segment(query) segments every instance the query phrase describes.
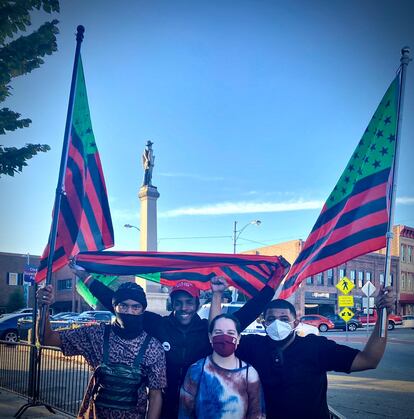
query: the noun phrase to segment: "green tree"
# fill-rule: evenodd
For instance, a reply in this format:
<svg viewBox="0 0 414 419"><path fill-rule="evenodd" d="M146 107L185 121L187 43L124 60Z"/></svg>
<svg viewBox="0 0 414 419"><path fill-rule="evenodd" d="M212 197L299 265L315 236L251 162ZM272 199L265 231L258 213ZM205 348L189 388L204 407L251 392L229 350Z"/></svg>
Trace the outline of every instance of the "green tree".
<svg viewBox="0 0 414 419"><path fill-rule="evenodd" d="M12 312L24 307L25 307L25 303L23 293L21 290L17 289L10 294L8 302L7 307L8 312Z"/></svg>
<svg viewBox="0 0 414 419"><path fill-rule="evenodd" d="M31 24L30 12L34 10L42 10L47 13L59 12L59 0L0 0L0 102L4 102L11 93L12 88L10 84L13 78L29 73L43 64L43 57L50 55L57 50L56 34L58 33L57 20L46 22L30 34L16 37L16 35L26 31ZM45 144L28 144L22 147L5 147L0 144L0 176L5 175L13 176L22 171L23 167L27 165L27 161L38 153L50 150L49 146ZM33 122L27 118L20 118L22 115L5 107L0 109L0 135L4 135L8 132L27 127Z"/></svg>

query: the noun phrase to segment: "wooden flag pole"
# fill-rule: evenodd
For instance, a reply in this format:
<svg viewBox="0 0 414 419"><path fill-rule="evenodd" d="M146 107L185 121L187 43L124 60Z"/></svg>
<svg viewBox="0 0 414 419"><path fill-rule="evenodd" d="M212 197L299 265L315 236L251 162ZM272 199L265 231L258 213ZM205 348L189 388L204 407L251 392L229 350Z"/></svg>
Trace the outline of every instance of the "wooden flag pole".
<svg viewBox="0 0 414 419"><path fill-rule="evenodd" d="M385 269L385 286L391 286L391 248L393 236L393 228L397 180L399 156L400 144L400 135L402 120L402 113L404 98L406 75L406 71L410 60L409 56L410 52L410 47L403 47L401 51L400 66L400 81L398 103L397 113L396 142L396 146L394 160L392 168L392 176L390 196L390 207L388 225L388 230L386 234L386 246ZM385 337L386 332L388 325L388 318L385 307L379 312L381 328L380 329L380 337Z"/></svg>

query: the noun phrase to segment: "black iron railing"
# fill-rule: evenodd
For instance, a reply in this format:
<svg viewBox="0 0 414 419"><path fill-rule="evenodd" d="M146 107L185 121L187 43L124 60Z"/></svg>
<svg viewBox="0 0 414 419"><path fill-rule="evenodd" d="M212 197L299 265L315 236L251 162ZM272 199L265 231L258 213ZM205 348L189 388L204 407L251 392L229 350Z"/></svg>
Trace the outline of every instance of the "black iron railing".
<svg viewBox="0 0 414 419"><path fill-rule="evenodd" d="M24 343L13 343L0 341L0 387L28 397L28 403L21 408L15 415L19 418L26 409L33 406L44 406L50 410L57 409L63 412L73 415L77 414L81 402L91 375L90 368L81 356L65 357L60 349L52 347L40 347Z"/></svg>

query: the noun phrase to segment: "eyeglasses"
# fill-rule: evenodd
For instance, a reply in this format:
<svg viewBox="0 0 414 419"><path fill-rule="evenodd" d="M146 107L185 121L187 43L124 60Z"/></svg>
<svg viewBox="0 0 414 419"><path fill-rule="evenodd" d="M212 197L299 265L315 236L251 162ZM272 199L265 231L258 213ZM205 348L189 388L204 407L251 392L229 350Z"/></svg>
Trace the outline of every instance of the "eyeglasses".
<svg viewBox="0 0 414 419"><path fill-rule="evenodd" d="M124 313L129 311L129 309L130 309L132 313L137 313L141 312L143 307L142 306L141 304L133 304L131 305L123 303L116 304L119 311Z"/></svg>

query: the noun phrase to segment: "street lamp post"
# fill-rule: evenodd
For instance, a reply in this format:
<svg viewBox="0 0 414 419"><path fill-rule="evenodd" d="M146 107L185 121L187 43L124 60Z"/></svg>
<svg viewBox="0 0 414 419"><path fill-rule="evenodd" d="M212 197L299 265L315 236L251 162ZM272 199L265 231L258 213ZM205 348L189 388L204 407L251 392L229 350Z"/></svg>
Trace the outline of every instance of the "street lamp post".
<svg viewBox="0 0 414 419"><path fill-rule="evenodd" d="M127 228L134 228L140 232L140 228L137 227L137 226L129 224L125 224L124 227Z"/></svg>
<svg viewBox="0 0 414 419"><path fill-rule="evenodd" d="M250 225L255 225L259 226L261 223L261 221L259 220L252 220L239 230L237 230L237 221L234 221L233 238L233 251L234 255L236 253L237 241L243 231Z"/></svg>
<svg viewBox="0 0 414 419"><path fill-rule="evenodd" d="M233 253L236 254L237 241L239 238L242 232L250 225L254 225L258 226L262 223L261 222L260 220L252 220L239 230L237 230L237 221L234 221L233 238ZM234 287L232 291L232 301L238 301L238 292L237 288Z"/></svg>

